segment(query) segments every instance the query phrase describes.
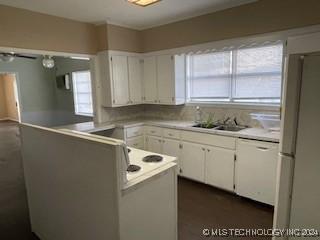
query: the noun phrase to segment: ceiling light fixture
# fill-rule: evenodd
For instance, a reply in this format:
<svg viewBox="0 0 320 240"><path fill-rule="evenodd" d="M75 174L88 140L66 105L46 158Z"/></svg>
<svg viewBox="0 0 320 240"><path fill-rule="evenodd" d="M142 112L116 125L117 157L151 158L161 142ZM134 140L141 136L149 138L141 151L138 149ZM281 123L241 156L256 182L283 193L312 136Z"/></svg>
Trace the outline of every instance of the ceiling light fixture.
<svg viewBox="0 0 320 240"><path fill-rule="evenodd" d="M44 56L43 61L42 60L43 67L51 69L52 68L55 66L54 59L53 60L51 56Z"/></svg>
<svg viewBox="0 0 320 240"><path fill-rule="evenodd" d="M126 0L129 2L135 4L139 6L144 6L142 7L148 6L150 5L158 2L162 0Z"/></svg>

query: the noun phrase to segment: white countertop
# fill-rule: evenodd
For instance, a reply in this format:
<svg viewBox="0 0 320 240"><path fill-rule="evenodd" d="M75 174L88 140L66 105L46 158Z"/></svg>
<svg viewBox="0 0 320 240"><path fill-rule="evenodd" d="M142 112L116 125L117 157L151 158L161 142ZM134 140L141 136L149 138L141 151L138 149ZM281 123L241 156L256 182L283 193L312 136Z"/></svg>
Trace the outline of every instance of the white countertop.
<svg viewBox="0 0 320 240"><path fill-rule="evenodd" d="M267 130L260 128L249 128L235 132L218 130L197 128L192 127L195 123L191 121L170 120L148 119L139 119L135 120L120 121L101 123L87 122L69 125L56 127L57 128L65 128L74 130L79 131L88 132L101 131L114 128L127 128L136 126L140 126L144 125L151 126L163 127L175 129L213 134L234 137L273 142L279 142L280 136L280 132L271 132Z"/></svg>

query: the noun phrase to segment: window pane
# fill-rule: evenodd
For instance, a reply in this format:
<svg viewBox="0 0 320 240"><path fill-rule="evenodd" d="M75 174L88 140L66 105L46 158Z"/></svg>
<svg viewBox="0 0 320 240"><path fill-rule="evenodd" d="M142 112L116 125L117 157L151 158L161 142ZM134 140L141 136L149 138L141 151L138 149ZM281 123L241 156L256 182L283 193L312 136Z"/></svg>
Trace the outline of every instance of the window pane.
<svg viewBox="0 0 320 240"><path fill-rule="evenodd" d="M280 98L281 94L282 61L283 47L282 45L277 45L246 49L242 49L235 51L235 67L233 93L234 94L233 98Z"/></svg>
<svg viewBox="0 0 320 240"><path fill-rule="evenodd" d="M224 98L229 97L230 88L231 72L231 52L229 51L227 52L211 53L191 56L190 59L190 98Z"/></svg>
<svg viewBox="0 0 320 240"><path fill-rule="evenodd" d="M80 72L73 72L72 75L74 97L75 113L79 115L86 115L91 116L93 115L92 98L91 82L90 73L89 71L82 71Z"/></svg>

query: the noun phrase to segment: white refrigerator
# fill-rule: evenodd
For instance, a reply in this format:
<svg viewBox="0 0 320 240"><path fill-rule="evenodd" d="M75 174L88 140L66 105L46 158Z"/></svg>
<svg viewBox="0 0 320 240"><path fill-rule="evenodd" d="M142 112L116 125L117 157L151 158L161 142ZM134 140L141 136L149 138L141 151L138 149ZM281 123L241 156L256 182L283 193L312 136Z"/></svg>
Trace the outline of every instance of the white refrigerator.
<svg viewBox="0 0 320 240"><path fill-rule="evenodd" d="M288 41L288 52L285 65L285 75L281 129L280 149L277 178L277 187L274 220L274 228L281 229L287 228L292 229L313 229L320 230L320 40L320 34L313 35L302 37ZM293 237L280 237L275 239L301 239ZM311 43L315 45L315 52L310 48ZM304 51L304 44L308 49ZM307 236L302 239L308 239Z"/></svg>

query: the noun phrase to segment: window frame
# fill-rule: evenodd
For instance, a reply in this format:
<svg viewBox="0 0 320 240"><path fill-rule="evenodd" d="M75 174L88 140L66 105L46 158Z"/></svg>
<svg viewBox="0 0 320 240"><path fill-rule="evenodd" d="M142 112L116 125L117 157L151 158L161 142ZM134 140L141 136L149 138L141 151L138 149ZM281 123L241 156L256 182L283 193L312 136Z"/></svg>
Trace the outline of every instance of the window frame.
<svg viewBox="0 0 320 240"><path fill-rule="evenodd" d="M231 49L227 50L215 51L211 53L226 52L230 51L231 61L231 73L229 94L229 98L222 98L218 97L212 98L191 98L192 84L192 75L191 71L192 67L192 56L196 55L209 54L205 52L191 55L187 55L186 60L187 68L186 76L187 82L186 87L187 105L206 105L238 107L242 107L250 109L250 105L251 106L257 109L264 109L269 110L280 109L282 101L283 75L284 77L285 51L285 46L284 42L277 42L258 46L251 46L240 48L243 49L256 48L272 46L282 45L282 59L280 75L281 76L280 98L265 97L257 98L258 97L246 98L239 98L235 97L235 92L236 70L236 66L237 62L236 53L239 49ZM263 101L266 99L275 100L273 101ZM277 74L276 72L273 74Z"/></svg>
<svg viewBox="0 0 320 240"><path fill-rule="evenodd" d="M79 71L75 71L71 72L72 82L73 97L74 107L74 111L75 115L81 116L92 117L94 116L93 98L92 93L93 95L92 84L91 71L89 70L81 70ZM90 92L87 93L90 93L92 109L92 113L88 113L80 112L78 110L78 103L77 96L78 94L76 90L76 83L74 75L78 73L89 73L90 79Z"/></svg>

